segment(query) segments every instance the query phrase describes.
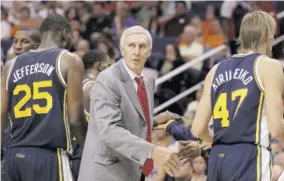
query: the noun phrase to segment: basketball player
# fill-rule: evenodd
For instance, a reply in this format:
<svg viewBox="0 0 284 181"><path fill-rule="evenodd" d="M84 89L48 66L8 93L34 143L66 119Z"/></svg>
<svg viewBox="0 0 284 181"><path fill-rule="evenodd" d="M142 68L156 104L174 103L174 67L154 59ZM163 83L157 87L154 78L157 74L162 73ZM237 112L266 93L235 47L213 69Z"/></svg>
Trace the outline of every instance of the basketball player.
<svg viewBox="0 0 284 181"><path fill-rule="evenodd" d="M86 117L87 122L89 119L89 115L90 95L91 89L94 82L98 74L105 69L110 66L111 62L110 58L106 55L103 53L97 50L90 50L83 56L83 60L85 71L85 77L83 83L83 90L84 106L84 110ZM78 144L75 137L73 137L73 141L74 153L71 158L72 167L72 171L74 179L75 180L77 180L79 173L80 164L82 155L82 150L83 150Z"/></svg>
<svg viewBox="0 0 284 181"><path fill-rule="evenodd" d="M284 129L282 97L284 85L284 80L282 67L278 61L270 58L276 25L275 21L269 14L260 11L256 11L246 15L242 21L239 38L241 54L237 54L225 60L213 67L207 76L205 82L204 91L195 116L192 129L193 135L208 142L212 142L212 148L209 159L208 167L208 181L267 181L271 180L271 168L270 135L280 141L284 141ZM208 122L213 114L213 123L214 137L209 133ZM264 109L267 117L267 121L262 119L262 113Z"/></svg>
<svg viewBox="0 0 284 181"><path fill-rule="evenodd" d="M83 108L82 85L84 71L82 61L78 58L63 48L69 48L71 44L72 30L70 23L63 17L59 15L50 15L42 23L40 29L42 40L41 44L38 50L31 51L20 55L15 58L12 64L6 65L2 79L1 124L1 135L6 124L6 120L9 119L12 125L11 134L12 136L9 149L4 156L5 164L3 167L3 180L8 181L39 181L54 181L73 180L67 154L72 152L69 126L81 145L83 147L86 131L86 127Z"/></svg>
<svg viewBox="0 0 284 181"><path fill-rule="evenodd" d="M16 33L13 39L13 43L12 45L15 55L19 55L30 50L34 50L38 48L40 46L41 40L40 33L37 28L31 27L21 27Z"/></svg>
<svg viewBox="0 0 284 181"><path fill-rule="evenodd" d="M13 43L11 48L8 52L8 56L7 54L8 60L10 60L14 58L14 57L19 55L23 53L32 49L36 49L39 47L41 39L40 38L40 33L37 28L32 27L28 27L24 26L26 27L21 27L16 33L13 39Z"/></svg>
<svg viewBox="0 0 284 181"><path fill-rule="evenodd" d="M16 33L14 37L12 47L15 54L15 55L19 55L30 50L34 50L38 48L41 42L40 32L36 28L32 27L21 27ZM2 160L2 155L7 148L9 143L10 137L10 125L8 125L4 132L4 142L1 148L1 158Z"/></svg>

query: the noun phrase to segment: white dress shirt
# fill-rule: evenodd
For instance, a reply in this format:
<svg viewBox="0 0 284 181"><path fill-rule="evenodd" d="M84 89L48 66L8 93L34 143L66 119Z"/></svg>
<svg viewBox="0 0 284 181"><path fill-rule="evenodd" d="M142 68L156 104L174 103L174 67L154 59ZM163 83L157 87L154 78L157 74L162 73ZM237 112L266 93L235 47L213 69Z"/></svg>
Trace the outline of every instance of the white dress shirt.
<svg viewBox="0 0 284 181"><path fill-rule="evenodd" d="M137 93L138 85L135 79L137 77L143 77L143 80L145 80L145 78L143 72L143 70L141 74L142 75L139 75L134 72L128 68L124 61L125 60L121 60L123 61L123 64L125 68L132 80L136 91Z"/></svg>

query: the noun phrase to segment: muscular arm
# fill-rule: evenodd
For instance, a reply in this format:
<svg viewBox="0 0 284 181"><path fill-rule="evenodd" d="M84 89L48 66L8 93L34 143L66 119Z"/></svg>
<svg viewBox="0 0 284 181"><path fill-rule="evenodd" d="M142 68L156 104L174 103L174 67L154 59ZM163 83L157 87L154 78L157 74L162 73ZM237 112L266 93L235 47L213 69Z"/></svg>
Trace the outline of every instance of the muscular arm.
<svg viewBox="0 0 284 181"><path fill-rule="evenodd" d="M63 59L61 63L62 63L64 67L68 67L65 74L66 75L67 89L67 96L68 118L71 130L74 134L78 141L81 147L83 147L86 135L87 129L87 124L85 120L83 105L83 93L82 86L84 71L82 60L77 56L74 55L70 53L65 53L62 58Z"/></svg>
<svg viewBox="0 0 284 181"><path fill-rule="evenodd" d="M15 60L12 60L8 61L3 70L1 77L1 144L2 146L4 135L4 130L8 121L8 95L6 87L6 83L9 70L10 71L12 64Z"/></svg>
<svg viewBox="0 0 284 181"><path fill-rule="evenodd" d="M99 74L94 85L93 85L91 93L91 102L90 113L92 118L89 129L94 129L98 134L104 143L109 147L119 153L132 160L133 161L137 162L141 165L143 165L149 156L153 149L154 145L134 135L129 131L125 129L122 121L122 117L120 105L120 96L115 94L116 84L111 81L115 78L109 77L103 74Z"/></svg>
<svg viewBox="0 0 284 181"><path fill-rule="evenodd" d="M216 66L211 69L211 70L208 74L205 80L204 89L201 99L198 105L196 113L192 126L192 130L191 130L194 137L199 138L207 142L211 143L213 138L211 133L210 132L208 127L210 120L211 116L212 118L211 100L210 96L211 84L211 80L214 72L216 68Z"/></svg>
<svg viewBox="0 0 284 181"><path fill-rule="evenodd" d="M89 114L90 110L89 110L90 108L90 94L93 83L88 83L84 89L83 92L84 110L85 109Z"/></svg>
<svg viewBox="0 0 284 181"><path fill-rule="evenodd" d="M282 96L284 88L284 83L283 70L281 64L276 60L275 60L265 57L260 60L258 69L260 74L260 78L264 88L265 96L264 101L265 111L267 118L268 127L269 131L274 138L280 141L284 141L284 128L283 113Z"/></svg>

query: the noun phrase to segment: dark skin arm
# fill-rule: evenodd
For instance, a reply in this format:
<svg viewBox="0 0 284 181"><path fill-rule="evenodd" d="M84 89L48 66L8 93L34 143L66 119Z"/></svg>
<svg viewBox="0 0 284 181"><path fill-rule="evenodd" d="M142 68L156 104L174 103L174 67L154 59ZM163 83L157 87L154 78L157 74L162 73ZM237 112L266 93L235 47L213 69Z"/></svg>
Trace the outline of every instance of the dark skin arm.
<svg viewBox="0 0 284 181"><path fill-rule="evenodd" d="M89 108L90 110L90 94L92 86L93 83L88 83L84 89L83 94L84 105L84 109L89 113L90 112Z"/></svg>
<svg viewBox="0 0 284 181"><path fill-rule="evenodd" d="M12 66L12 63L15 61L13 60L10 61L9 60L3 69L3 71L1 77L1 145L3 142L4 134L4 130L6 127L8 120L8 93L6 89L6 83L8 74Z"/></svg>
<svg viewBox="0 0 284 181"><path fill-rule="evenodd" d="M85 146L84 145L87 129L87 124L85 120L83 102L83 92L82 85L84 73L84 69L82 61L79 57L74 55L69 52L67 52L62 56L61 67L61 71L65 80L67 84L67 96L68 118L71 130L77 139L81 147Z"/></svg>

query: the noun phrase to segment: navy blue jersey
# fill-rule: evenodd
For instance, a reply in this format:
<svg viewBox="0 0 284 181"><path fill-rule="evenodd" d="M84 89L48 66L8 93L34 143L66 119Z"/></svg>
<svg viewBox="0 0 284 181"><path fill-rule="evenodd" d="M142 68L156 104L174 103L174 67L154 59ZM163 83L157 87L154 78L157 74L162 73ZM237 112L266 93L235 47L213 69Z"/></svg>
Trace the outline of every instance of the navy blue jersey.
<svg viewBox="0 0 284 181"><path fill-rule="evenodd" d="M214 137L213 144L230 144L247 143L259 145L266 147L270 147L270 137L266 120L263 119L263 108L264 94L262 86L258 76L257 67L256 69L261 54L255 53L250 54L233 56L221 62L217 67L213 76L211 87L211 102L213 117L213 125Z"/></svg>
<svg viewBox="0 0 284 181"><path fill-rule="evenodd" d="M72 148L71 146L69 125L67 120L66 103L66 95L65 82L59 70L60 64L60 58L64 50L57 48L27 52L17 57L13 64L7 80L7 86L9 97L9 117L12 123L11 132L12 139L11 140L10 147L37 147L55 150L61 148L71 153Z"/></svg>

